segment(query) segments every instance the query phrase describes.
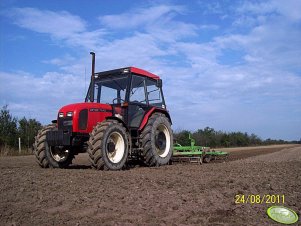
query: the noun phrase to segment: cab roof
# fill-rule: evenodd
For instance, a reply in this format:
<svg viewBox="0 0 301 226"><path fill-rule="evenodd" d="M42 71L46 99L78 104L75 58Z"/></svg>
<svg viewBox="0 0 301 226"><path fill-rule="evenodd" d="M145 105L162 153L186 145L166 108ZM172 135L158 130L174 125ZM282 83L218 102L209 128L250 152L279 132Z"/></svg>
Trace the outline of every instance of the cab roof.
<svg viewBox="0 0 301 226"><path fill-rule="evenodd" d="M126 73L130 72L143 76L148 77L159 81L160 77L154 74L142 69L135 67L131 67L133 66L129 67L128 67L116 69L107 71L99 72L95 73L95 75L102 76L102 75L106 75L120 73Z"/></svg>

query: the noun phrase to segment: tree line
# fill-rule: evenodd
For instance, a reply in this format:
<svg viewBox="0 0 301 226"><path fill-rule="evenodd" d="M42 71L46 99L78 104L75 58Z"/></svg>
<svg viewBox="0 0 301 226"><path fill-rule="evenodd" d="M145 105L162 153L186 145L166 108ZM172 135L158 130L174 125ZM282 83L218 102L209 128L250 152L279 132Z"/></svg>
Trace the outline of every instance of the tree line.
<svg viewBox="0 0 301 226"><path fill-rule="evenodd" d="M41 123L35 119L28 119L24 117L20 119L18 119L11 114L9 110L7 105L2 107L0 114L0 149L7 147L15 149L18 149L18 138L21 138L22 149L26 149L30 150L34 142L35 137L37 133L42 127Z"/></svg>
<svg viewBox="0 0 301 226"><path fill-rule="evenodd" d="M192 138L195 139L196 144L202 146L206 146L214 148L219 147L239 147L250 146L265 145L280 144L297 143L301 143L301 139L298 141L287 141L279 139L280 140L271 139L267 139L263 140L258 136L254 134L250 134L241 132L229 132L217 131L209 127L205 127L207 128L197 130L197 131L193 132L186 130L179 131L174 133L175 141L183 146L190 146L189 134L191 134Z"/></svg>

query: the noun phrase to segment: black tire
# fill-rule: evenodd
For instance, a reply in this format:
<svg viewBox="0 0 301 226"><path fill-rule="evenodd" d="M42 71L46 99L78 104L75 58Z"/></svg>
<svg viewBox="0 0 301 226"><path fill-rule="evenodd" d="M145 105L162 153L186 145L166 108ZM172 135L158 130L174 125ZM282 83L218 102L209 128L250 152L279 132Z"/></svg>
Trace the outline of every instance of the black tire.
<svg viewBox="0 0 301 226"><path fill-rule="evenodd" d="M147 166L156 166L165 165L169 163L172 155L173 149L173 134L171 128L171 124L167 117L163 114L159 113L154 113L149 119L146 125L141 134L142 146L143 150L144 162Z"/></svg>
<svg viewBox="0 0 301 226"><path fill-rule="evenodd" d="M64 148L64 157L59 160L56 160L55 157L56 156L54 150L58 150L58 147L53 147L49 146L46 140L46 132L49 131L53 130L56 128L53 124L44 127L40 130L35 138L35 142L33 146L35 155L37 160L37 162L42 168L46 168L50 167L55 168L65 168L69 166L71 164L74 157L72 150L65 150ZM58 151L62 152L62 148Z"/></svg>
<svg viewBox="0 0 301 226"><path fill-rule="evenodd" d="M88 149L89 159L93 168L99 170L119 170L123 169L126 163L129 151L129 143L128 136L127 132L125 128L122 124L115 120L105 120L104 122L98 123L91 133L88 143Z"/></svg>

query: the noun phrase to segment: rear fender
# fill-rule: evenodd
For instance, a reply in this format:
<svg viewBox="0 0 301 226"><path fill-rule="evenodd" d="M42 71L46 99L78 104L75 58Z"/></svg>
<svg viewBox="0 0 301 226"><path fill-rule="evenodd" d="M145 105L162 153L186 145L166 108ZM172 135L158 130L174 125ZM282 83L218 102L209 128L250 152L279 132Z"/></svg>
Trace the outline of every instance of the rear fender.
<svg viewBox="0 0 301 226"><path fill-rule="evenodd" d="M143 119L139 128L140 131L143 130L147 123L149 119L153 114L159 112L157 113L161 113L165 115L169 120L172 125L172 121L170 116L168 112L168 111L161 109L159 109L154 107L146 113Z"/></svg>

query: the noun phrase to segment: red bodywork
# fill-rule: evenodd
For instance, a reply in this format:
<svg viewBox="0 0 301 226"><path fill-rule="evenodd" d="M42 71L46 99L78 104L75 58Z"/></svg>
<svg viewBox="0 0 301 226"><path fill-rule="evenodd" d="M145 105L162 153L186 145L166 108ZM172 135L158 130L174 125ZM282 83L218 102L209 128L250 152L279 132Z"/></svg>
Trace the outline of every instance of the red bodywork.
<svg viewBox="0 0 301 226"><path fill-rule="evenodd" d="M131 72L134 73L141 75L143 75L147 77L149 77L156 80L160 79L160 77L156 75L142 69L141 69L134 67L130 67Z"/></svg>
<svg viewBox="0 0 301 226"><path fill-rule="evenodd" d="M156 109L154 106L153 108L146 113L143 119L139 128L139 130L142 130L147 123L149 118L151 115Z"/></svg>
<svg viewBox="0 0 301 226"><path fill-rule="evenodd" d="M172 123L171 119L167 111L154 107L152 108L145 114L143 119L139 128L140 131L145 127L148 121L148 120L154 112L159 112L165 114L166 116L170 121L170 123Z"/></svg>
<svg viewBox="0 0 301 226"><path fill-rule="evenodd" d="M88 133L90 133L95 125L99 122L101 122L106 118L112 116L112 109L111 105L98 103L92 103L86 102L88 103L78 103L67 105L62 108L58 111L64 113L64 117L69 112L73 112L73 118L78 119L78 115L80 111L84 109L88 109L88 120L87 129L85 130L79 130L78 125L78 120L73 120L73 132ZM95 109L99 109L96 112ZM100 109L104 111L99 111Z"/></svg>

